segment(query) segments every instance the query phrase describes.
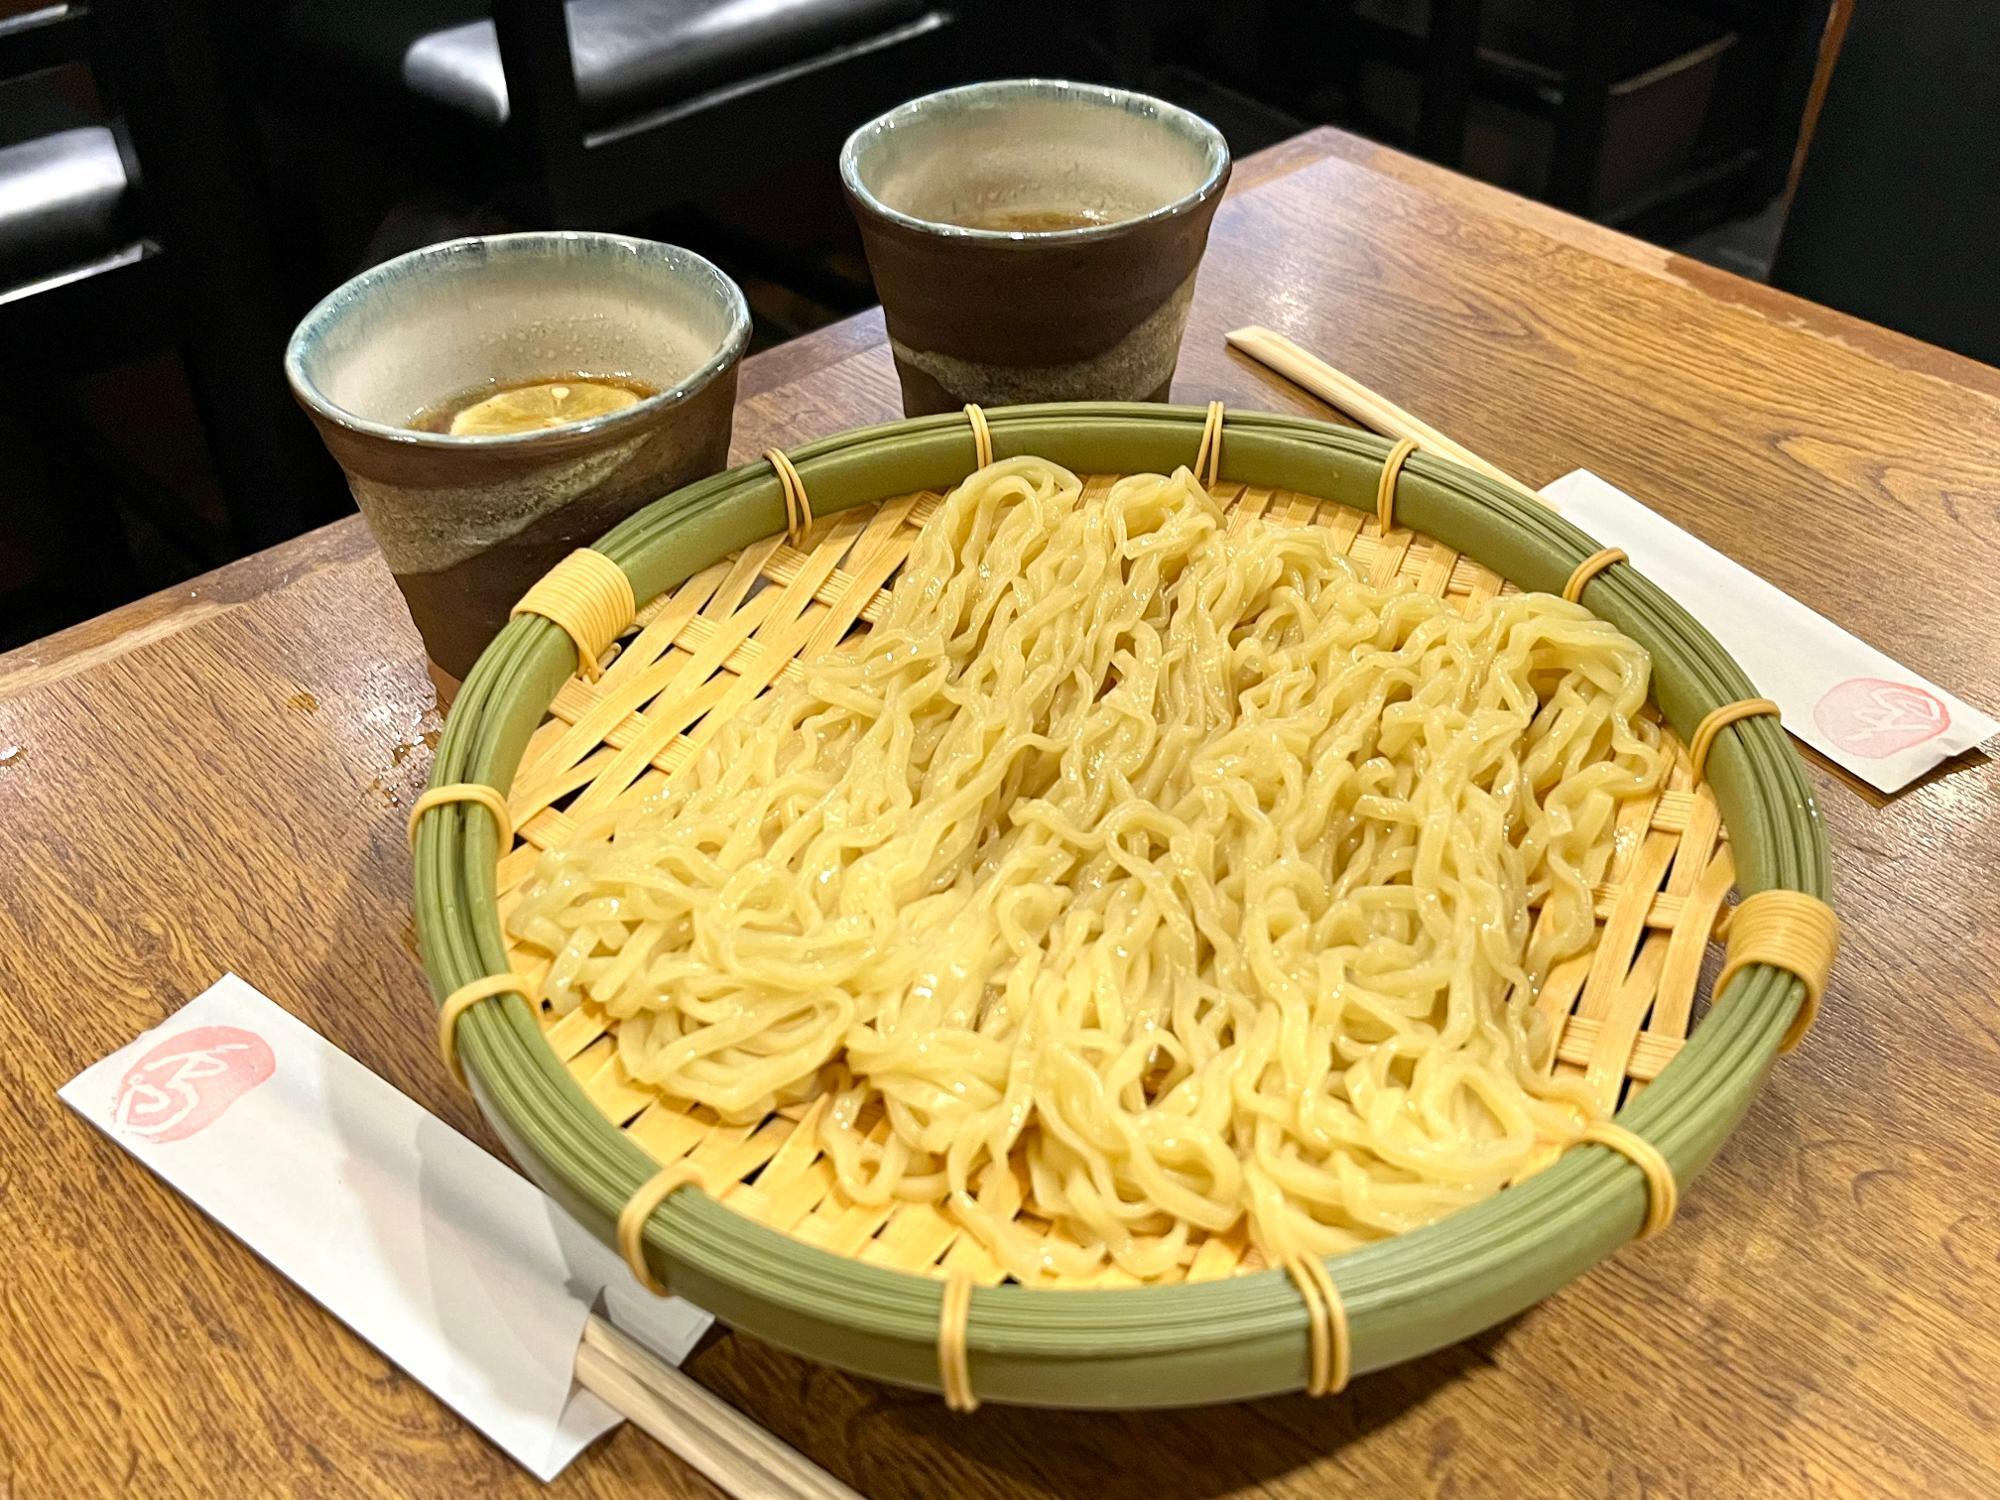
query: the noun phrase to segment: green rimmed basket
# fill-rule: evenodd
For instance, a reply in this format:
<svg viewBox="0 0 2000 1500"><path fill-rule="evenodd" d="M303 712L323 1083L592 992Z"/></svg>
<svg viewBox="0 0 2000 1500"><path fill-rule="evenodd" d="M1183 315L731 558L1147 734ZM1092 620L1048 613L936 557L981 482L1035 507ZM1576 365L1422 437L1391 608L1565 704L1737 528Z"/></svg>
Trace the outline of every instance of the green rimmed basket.
<svg viewBox="0 0 2000 1500"><path fill-rule="evenodd" d="M936 1390L942 1273L963 1267L979 1279L966 1331L972 1385L982 1400L1079 1407L1195 1405L1301 1389L1308 1378L1308 1315L1290 1278L1218 1238L1179 1285L1070 1287L1007 1285L934 1210L883 1215L839 1202L794 1110L753 1127L724 1127L631 1085L590 1007L557 1020L510 993L465 1011L455 1033L479 1105L525 1171L607 1241L620 1209L666 1160L701 1160L724 1193L676 1192L646 1225L647 1260L675 1289L735 1325L812 1358L897 1383ZM585 683L570 636L545 618L516 618L465 680L438 749L432 784L484 783L507 793L516 832L503 850L493 818L477 805L440 807L421 819L415 847L420 948L437 997L524 964L502 935L501 906L543 847L563 841L573 809L642 795L691 754L703 720L756 693L794 660L861 628L930 503L975 466L975 439L963 416L892 422L802 446L791 454L818 520L800 547L784 544L785 491L770 464L745 465L659 500L597 544L630 578L640 626L599 680ZM1641 807L1600 887L1597 947L1552 976L1540 1000L1558 1020L1557 1065L1590 1076L1622 1125L1654 1144L1683 1185L1701 1170L1742 1115L1805 998L1801 980L1767 964L1746 967L1693 1026L1696 982L1727 890L1787 889L1829 898L1829 855L1802 767L1774 718L1735 723L1717 738L1700 788L1681 769L1664 793ZM1223 439L1219 496L1290 520L1335 526L1356 558L1442 592L1477 597L1502 585L1557 592L1597 544L1534 500L1456 464L1418 453L1404 465L1388 536L1371 519L1387 441L1305 418L1232 412ZM1422 1354L1509 1318L1578 1275L1639 1230L1649 1201L1642 1173L1611 1149L1581 1146L1519 1185L1423 1229L1332 1259L1357 1374ZM1087 475L1169 470L1193 461L1205 424L1201 409L1080 403L987 412L994 456L1036 453ZM1711 709L1755 695L1739 669L1697 623L1629 566L1590 582L1585 601L1653 653L1656 708L1683 740Z"/></svg>

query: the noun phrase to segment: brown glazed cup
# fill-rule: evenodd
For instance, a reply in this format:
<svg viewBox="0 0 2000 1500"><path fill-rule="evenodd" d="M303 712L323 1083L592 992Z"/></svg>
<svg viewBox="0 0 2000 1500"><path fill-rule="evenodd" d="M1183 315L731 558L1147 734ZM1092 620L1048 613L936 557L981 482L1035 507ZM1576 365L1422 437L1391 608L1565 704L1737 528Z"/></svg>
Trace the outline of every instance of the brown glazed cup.
<svg viewBox="0 0 2000 1500"><path fill-rule="evenodd" d="M284 361L291 387L342 468L437 668L462 679L526 589L556 562L662 494L723 468L730 440L737 366L749 335L749 312L738 287L706 259L678 247L614 235L560 231L453 240L412 252L366 271L321 301L294 333ZM565 376L615 376L642 382L656 392L632 406L565 427L489 436L456 436L407 426L421 412L467 392Z"/></svg>
<svg viewBox="0 0 2000 1500"><path fill-rule="evenodd" d="M841 173L881 301L908 415L1038 401L1167 399L1208 229L1231 169L1227 144L1212 124L1162 100L1118 89L1060 81L1020 80L976 84L919 97L855 131L842 149Z"/></svg>

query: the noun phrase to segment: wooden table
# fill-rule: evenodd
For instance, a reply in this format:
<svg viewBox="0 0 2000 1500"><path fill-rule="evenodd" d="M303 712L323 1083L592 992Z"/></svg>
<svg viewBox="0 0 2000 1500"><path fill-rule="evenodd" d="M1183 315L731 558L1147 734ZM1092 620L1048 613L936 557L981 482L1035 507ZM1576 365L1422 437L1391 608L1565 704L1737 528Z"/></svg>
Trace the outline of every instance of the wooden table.
<svg viewBox="0 0 2000 1500"><path fill-rule="evenodd" d="M439 720L414 634L364 529L349 520L0 659L0 1354L0 1496L108 1493L528 1494L534 1485L446 1409L57 1103L57 1086L232 968L460 1129L491 1139L437 1065L411 931L403 815L424 781ZM1686 1201L1680 1222L1501 1330L1318 1402L1300 1398L1152 1417L983 1410L959 1420L934 1400L849 1379L731 1335L696 1355L693 1372L871 1497L1457 1494L1993 1494L2000 1439L2000 774L1973 755L1886 804L1819 770L1847 932L1826 1015ZM1255 320L1280 328L1533 483L1587 464L1965 698L2000 704L2000 375L1325 130L1247 161L1217 223L1176 385L1180 398L1314 412L1317 404L1222 347L1223 330ZM869 314L750 361L736 430L740 454L896 414L895 388L878 318ZM626 1430L577 1461L555 1492L709 1494L700 1479Z"/></svg>

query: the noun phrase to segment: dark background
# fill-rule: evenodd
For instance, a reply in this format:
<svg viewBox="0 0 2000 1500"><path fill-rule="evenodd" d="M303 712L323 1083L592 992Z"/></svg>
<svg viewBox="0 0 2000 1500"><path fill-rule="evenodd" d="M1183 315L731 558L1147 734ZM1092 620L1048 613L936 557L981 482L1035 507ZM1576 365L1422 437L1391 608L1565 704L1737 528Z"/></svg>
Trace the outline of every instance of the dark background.
<svg viewBox="0 0 2000 1500"><path fill-rule="evenodd" d="M555 225L617 229L690 245L743 284L763 348L868 306L875 299L835 178L835 150L848 130L902 99L958 82L1028 74L1096 79L1154 91L1211 117L1240 157L1318 123L1334 123L1755 278L1769 280L1984 359L1999 356L1990 250L2000 184L2000 128L1986 102L2000 66L2000 8L1972 0L1260 0L1236 4L965 0L371 0L98 0L92 5L0 0L0 392L0 647L20 643L347 512L341 479L287 394L278 364L286 334L313 301L363 266L454 234Z"/></svg>

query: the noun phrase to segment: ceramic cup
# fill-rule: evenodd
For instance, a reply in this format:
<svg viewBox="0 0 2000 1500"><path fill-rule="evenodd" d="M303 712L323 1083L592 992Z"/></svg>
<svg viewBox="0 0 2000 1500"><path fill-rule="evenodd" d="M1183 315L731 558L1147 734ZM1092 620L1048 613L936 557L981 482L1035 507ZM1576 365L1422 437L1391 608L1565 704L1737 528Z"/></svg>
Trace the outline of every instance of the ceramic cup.
<svg viewBox="0 0 2000 1500"><path fill-rule="evenodd" d="M284 362L291 387L344 471L436 666L461 679L530 585L560 559L659 496L724 467L729 445L738 362L750 333L747 307L738 287L706 259L678 247L615 235L559 231L460 239L417 250L363 272L313 308L292 337ZM632 405L572 425L499 435L457 436L407 425L428 408L479 389L591 373L634 381L656 392Z"/></svg>
<svg viewBox="0 0 2000 1500"><path fill-rule="evenodd" d="M908 414L1037 401L1166 399L1211 221L1231 169L1227 143L1208 121L1158 99L1109 87L1024 79L977 84L917 98L855 131L842 149L841 172L883 308Z"/></svg>

